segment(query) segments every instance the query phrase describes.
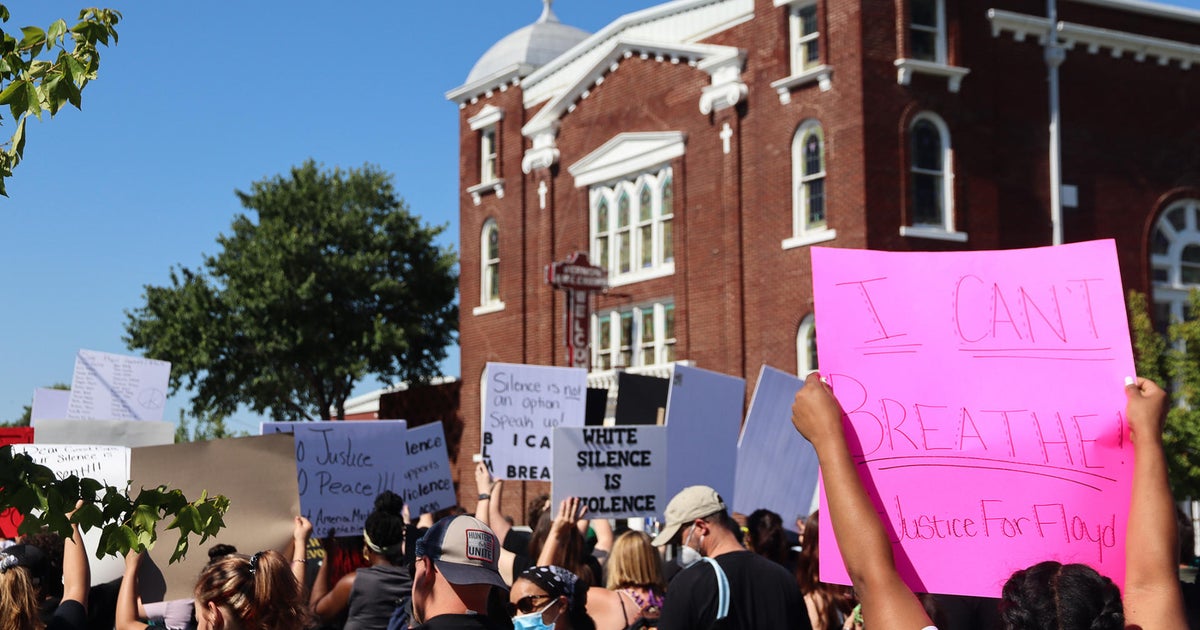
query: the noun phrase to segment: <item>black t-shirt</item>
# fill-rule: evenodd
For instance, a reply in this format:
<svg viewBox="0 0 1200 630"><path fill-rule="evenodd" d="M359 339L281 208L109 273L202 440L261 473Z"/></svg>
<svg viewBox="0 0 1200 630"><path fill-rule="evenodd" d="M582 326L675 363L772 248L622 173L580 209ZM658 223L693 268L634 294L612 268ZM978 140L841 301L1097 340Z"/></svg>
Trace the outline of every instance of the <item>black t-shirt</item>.
<svg viewBox="0 0 1200 630"><path fill-rule="evenodd" d="M505 626L493 622L483 615L463 614L448 614L437 616L420 625L416 626L411 630L504 630Z"/></svg>
<svg viewBox="0 0 1200 630"><path fill-rule="evenodd" d="M77 600L65 600L60 603L47 624L46 630L85 630L89 627L86 608Z"/></svg>
<svg viewBox="0 0 1200 630"><path fill-rule="evenodd" d="M750 551L735 551L714 558L728 577L730 592L729 614L722 626L746 630L803 629L811 627L806 608L795 578L779 565ZM692 630L709 628L715 621L718 604L718 590L715 570L708 562L699 562L678 573L669 585L659 624L659 630Z"/></svg>

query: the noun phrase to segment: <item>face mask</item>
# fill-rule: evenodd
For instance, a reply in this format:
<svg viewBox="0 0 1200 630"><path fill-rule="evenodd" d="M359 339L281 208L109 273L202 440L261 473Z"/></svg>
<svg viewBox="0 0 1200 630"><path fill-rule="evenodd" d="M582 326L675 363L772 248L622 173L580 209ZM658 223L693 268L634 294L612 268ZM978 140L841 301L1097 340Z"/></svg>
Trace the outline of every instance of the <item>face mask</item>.
<svg viewBox="0 0 1200 630"><path fill-rule="evenodd" d="M694 532L694 528L689 531L688 536L680 550L680 554L676 557L677 562L681 567L686 568L700 561L703 556L698 550L693 548L689 545L691 537ZM703 533L700 538L699 544L702 545L704 536Z"/></svg>
<svg viewBox="0 0 1200 630"><path fill-rule="evenodd" d="M540 611L518 616L512 617L512 621L514 630L554 630L555 623L545 624L543 617L543 613L555 603L552 601Z"/></svg>

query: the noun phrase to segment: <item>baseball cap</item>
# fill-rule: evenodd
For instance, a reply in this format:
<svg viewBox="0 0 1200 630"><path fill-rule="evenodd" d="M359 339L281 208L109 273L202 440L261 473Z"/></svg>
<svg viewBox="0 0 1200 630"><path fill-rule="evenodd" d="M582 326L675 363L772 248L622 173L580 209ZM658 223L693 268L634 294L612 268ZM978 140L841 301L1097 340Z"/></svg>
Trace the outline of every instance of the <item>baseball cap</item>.
<svg viewBox="0 0 1200 630"><path fill-rule="evenodd" d="M653 539L652 544L658 546L668 544L675 536L681 527L698 518L704 518L726 510L726 506L717 492L712 487L699 485L687 487L674 496L668 504L665 513L666 524L658 535Z"/></svg>
<svg viewBox="0 0 1200 630"><path fill-rule="evenodd" d="M416 542L415 557L426 557L432 559L438 571L452 584L488 584L508 589L500 574L498 567L500 545L493 531L482 521L468 515L459 515L440 519Z"/></svg>
<svg viewBox="0 0 1200 630"><path fill-rule="evenodd" d="M37 581L44 577L47 567L47 560L45 555L38 547L28 544L21 543L12 545L0 552L0 565L16 566L25 567L29 573L30 577ZM17 559L15 563L3 556L7 556Z"/></svg>

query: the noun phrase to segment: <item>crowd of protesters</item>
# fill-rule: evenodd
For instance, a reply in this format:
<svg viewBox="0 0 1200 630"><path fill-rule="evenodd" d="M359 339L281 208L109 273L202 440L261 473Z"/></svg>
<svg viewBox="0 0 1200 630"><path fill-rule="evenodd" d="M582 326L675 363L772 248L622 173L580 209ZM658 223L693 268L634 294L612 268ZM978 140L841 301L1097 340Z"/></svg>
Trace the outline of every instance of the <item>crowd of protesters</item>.
<svg viewBox="0 0 1200 630"><path fill-rule="evenodd" d="M296 516L290 555L272 549L245 555L226 545L213 545L190 599L148 603L137 598L139 554L131 553L117 589L90 588L89 564L78 529L68 540L42 535L12 542L0 552L0 630L142 629L153 625L174 630L429 629L681 630L706 628L853 630L1010 629L1171 630L1189 627L1178 571L1178 524L1167 484L1162 442L1165 394L1154 382L1132 378L1126 388L1130 437L1136 452L1126 546L1126 577L1121 586L1086 565L1044 561L1012 574L998 600L914 593L898 575L887 533L859 478L843 432L842 411L827 384L814 373L798 393L792 411L792 425L815 446L822 472L829 513L798 517L797 532L788 532L781 515L760 509L747 516L732 514L718 492L706 486L688 486L669 501L661 528L648 533L588 516L575 498L554 506L544 494L532 501L522 529L501 508L504 485L479 464L474 478L479 494L473 517L460 507L437 520L426 514L413 521L399 496L387 491L379 495L359 537L312 540L312 525ZM821 582L818 536L820 519L829 521L852 586ZM310 549L322 558L316 571L309 570Z"/></svg>

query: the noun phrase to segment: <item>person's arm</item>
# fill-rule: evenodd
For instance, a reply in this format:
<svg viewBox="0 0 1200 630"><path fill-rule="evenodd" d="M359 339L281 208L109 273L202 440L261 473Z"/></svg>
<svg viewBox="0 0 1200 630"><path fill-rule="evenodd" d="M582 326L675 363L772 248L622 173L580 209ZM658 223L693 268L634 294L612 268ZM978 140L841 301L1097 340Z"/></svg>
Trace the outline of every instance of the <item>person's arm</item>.
<svg viewBox="0 0 1200 630"><path fill-rule="evenodd" d="M596 543L593 549L593 554L602 565L607 561L608 556L612 549L615 538L611 522L607 519L591 519L589 523L596 536Z"/></svg>
<svg viewBox="0 0 1200 630"><path fill-rule="evenodd" d="M895 566L891 545L882 523L862 484L849 451L843 429L841 408L828 385L815 373L809 375L803 387L797 394L792 410L792 424L815 447L823 477L831 524L846 568L862 605L865 626L874 630L917 630L932 624L921 603L900 577Z"/></svg>
<svg viewBox="0 0 1200 630"><path fill-rule="evenodd" d="M124 573L118 593L114 620L115 630L143 630L149 626L138 619L137 577L138 565L143 554L131 550L126 556Z"/></svg>
<svg viewBox="0 0 1200 630"><path fill-rule="evenodd" d="M293 574L300 586L302 595L306 588L306 559L308 540L313 528L311 522L303 516L294 517L293 546L291 568Z"/></svg>
<svg viewBox="0 0 1200 630"><path fill-rule="evenodd" d="M78 524L72 522L72 536L64 541L64 545L62 565L63 569L63 592L62 601L74 600L80 603L86 611L90 586L90 566L84 546ZM76 505L76 510L84 504L80 500ZM74 516L73 512L69 516Z"/></svg>
<svg viewBox="0 0 1200 630"><path fill-rule="evenodd" d="M321 598L313 600L313 611L320 621L327 622L334 620L342 613L348 609L350 597L356 575L354 571L341 578L333 588L322 594ZM314 586L314 598L316 594L316 586Z"/></svg>
<svg viewBox="0 0 1200 630"><path fill-rule="evenodd" d="M503 543L512 529L509 519L503 514L502 507L504 484L502 480L493 480L491 488L491 500L489 504L488 522L493 531L496 535L498 540Z"/></svg>
<svg viewBox="0 0 1200 630"><path fill-rule="evenodd" d="M1183 629L1187 627L1178 575L1178 539L1174 505L1168 482L1166 460L1163 450L1162 435L1165 419L1166 393L1154 382L1140 378L1126 386L1128 420L1130 425L1130 436L1135 452L1132 491L1126 537L1126 576L1123 600L1127 627L1159 630Z"/></svg>
<svg viewBox="0 0 1200 630"><path fill-rule="evenodd" d="M565 550L564 546L570 529L576 527L586 509L580 507L580 500L576 496L561 500L558 515L554 520L537 560L537 566L561 565L565 557Z"/></svg>

